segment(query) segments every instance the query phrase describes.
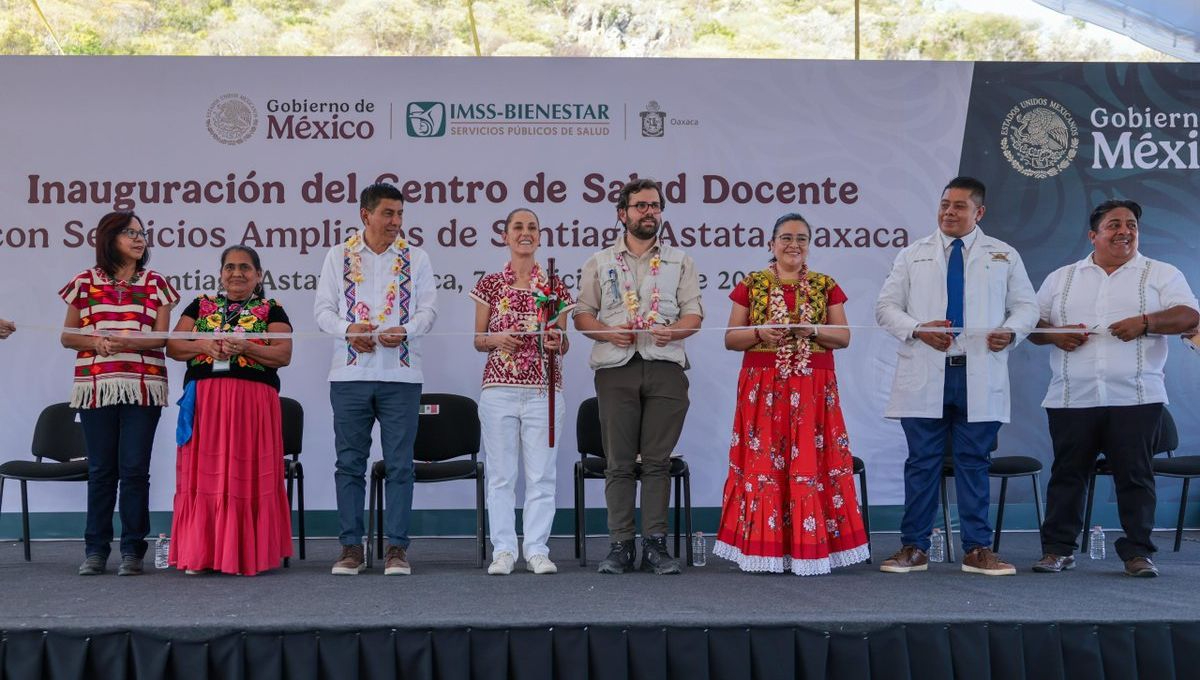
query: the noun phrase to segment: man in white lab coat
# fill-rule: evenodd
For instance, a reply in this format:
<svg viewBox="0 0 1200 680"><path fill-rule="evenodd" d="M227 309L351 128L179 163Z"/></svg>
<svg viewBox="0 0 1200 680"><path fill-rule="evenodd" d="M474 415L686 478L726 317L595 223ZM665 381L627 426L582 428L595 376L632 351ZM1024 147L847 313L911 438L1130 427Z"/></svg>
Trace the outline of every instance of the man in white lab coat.
<svg viewBox="0 0 1200 680"><path fill-rule="evenodd" d="M990 495L988 472L990 456L1000 425L1010 420L1008 353L1038 321L1037 300L1019 254L1008 244L985 235L977 224L984 214L985 187L977 178L957 177L945 186L938 209L938 231L900 251L875 305L877 322L901 340L893 388L885 416L900 419L909 448L905 467L905 508L901 526L902 548L880 566L883 572L900 573L925 570L942 468L948 445L952 446L958 507L962 529L963 572L1008 576L1016 570L990 550L993 534L988 518Z"/></svg>

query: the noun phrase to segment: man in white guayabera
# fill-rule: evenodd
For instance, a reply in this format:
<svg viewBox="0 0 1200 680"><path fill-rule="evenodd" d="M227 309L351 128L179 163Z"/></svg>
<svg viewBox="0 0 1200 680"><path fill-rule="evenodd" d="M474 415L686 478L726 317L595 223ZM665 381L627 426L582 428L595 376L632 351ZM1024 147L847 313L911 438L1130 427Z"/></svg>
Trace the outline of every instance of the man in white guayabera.
<svg viewBox="0 0 1200 680"><path fill-rule="evenodd" d="M1039 327L1077 330L1073 333L1034 334L1029 337L1034 344L1054 346L1050 351L1051 380L1043 405L1047 411L1054 456L1047 492L1046 516L1041 529L1043 556L1033 567L1035 572L1054 573L1073 568L1077 536L1083 527L1086 490L1099 452L1103 452L1113 472L1120 521L1125 535L1114 543L1128 576L1151 577L1159 574L1150 557L1156 550L1151 538L1157 499L1152 461L1167 398L1164 371L1170 336L1193 330L1200 321L1200 306L1179 268L1144 256L1138 250L1139 204L1128 200L1107 200L1090 214L1088 235L1094 251L1081 260L1055 270L1043 283L1037 295L1040 311Z"/></svg>

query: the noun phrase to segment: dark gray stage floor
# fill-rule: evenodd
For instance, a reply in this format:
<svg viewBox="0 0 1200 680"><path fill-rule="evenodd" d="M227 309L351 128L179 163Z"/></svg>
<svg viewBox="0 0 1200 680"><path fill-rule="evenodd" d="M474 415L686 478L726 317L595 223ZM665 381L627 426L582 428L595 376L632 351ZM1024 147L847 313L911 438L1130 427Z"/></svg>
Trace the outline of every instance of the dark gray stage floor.
<svg viewBox="0 0 1200 680"><path fill-rule="evenodd" d="M0 543L0 630L41 629L102 631L151 628L177 635L210 635L231 630L264 629L285 631L339 628L479 626L483 627L605 624L711 626L808 624L838 630L866 629L898 622L1021 622L1196 621L1200 613L1200 545L1193 534L1179 553L1169 552L1171 535L1158 533L1160 578L1135 579L1122 576L1120 562L1111 552L1107 561L1082 560L1076 570L1058 575L1033 574L1028 567L1039 555L1035 534L1005 534L1002 555L1020 567L1017 576L992 578L961 573L957 564L933 564L929 572L904 575L880 574L876 564L896 548L896 535L875 536L875 565L856 565L822 577L742 574L731 563L710 557L708 565L671 578L636 573L617 577L595 574L595 559L604 554L605 542L597 537L590 544L591 567L582 568L572 559L570 539L553 539L551 549L561 571L555 576L534 576L522 568L507 577L490 576L474 567L472 539L418 539L410 550L414 576L384 578L379 567L356 577L334 577L328 572L337 550L333 540L309 540L307 561L293 560L292 567L249 578L219 575L187 576L174 570L150 571L143 577L80 577L74 574L83 552L80 542L35 542L33 563L23 561L20 543Z"/></svg>

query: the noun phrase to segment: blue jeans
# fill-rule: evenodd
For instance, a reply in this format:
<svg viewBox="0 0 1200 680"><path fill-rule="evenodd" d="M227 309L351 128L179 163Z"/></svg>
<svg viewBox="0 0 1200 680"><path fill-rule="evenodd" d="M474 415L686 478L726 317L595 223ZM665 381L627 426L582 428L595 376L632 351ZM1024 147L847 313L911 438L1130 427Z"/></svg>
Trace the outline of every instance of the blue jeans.
<svg viewBox="0 0 1200 680"><path fill-rule="evenodd" d="M120 486L119 512L122 528L120 550L122 556L143 557L147 550L146 538L150 529L149 498L149 468L155 433L163 407L124 404L79 410L88 456L88 489L85 549L87 555L97 555L106 559L110 553L113 534L113 512Z"/></svg>
<svg viewBox="0 0 1200 680"><path fill-rule="evenodd" d="M380 423L382 453L386 468L384 520L382 530L389 544L407 548L410 542L408 531L411 514L414 478L413 451L419 416L421 384L373 381L330 382L330 397L333 410L336 455L335 480L340 531L339 540L342 545L360 545L365 532L364 525L365 476L372 443L371 434L375 421Z"/></svg>
<svg viewBox="0 0 1200 680"><path fill-rule="evenodd" d="M952 367L947 366L944 387L943 418L900 418L908 446L908 456L904 467L905 505L901 526L902 545L913 545L925 551L929 549L931 532L938 505L938 494L948 437L952 443L957 503L961 526L962 545L964 553L981 546L991 547L993 533L988 517L990 501L989 469L990 455L1001 423L997 421L967 422L967 391L965 366Z"/></svg>

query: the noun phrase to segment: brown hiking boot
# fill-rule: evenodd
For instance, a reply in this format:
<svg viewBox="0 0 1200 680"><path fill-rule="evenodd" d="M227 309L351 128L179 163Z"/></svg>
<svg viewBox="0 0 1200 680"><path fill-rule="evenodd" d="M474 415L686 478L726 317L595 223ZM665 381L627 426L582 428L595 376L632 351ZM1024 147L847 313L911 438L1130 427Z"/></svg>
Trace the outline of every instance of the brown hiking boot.
<svg viewBox="0 0 1200 680"><path fill-rule="evenodd" d="M1012 564L1001 561L997 555L989 548L980 546L967 553L963 558L961 568L963 572L983 574L990 576L1013 575L1017 572Z"/></svg>
<svg viewBox="0 0 1200 680"><path fill-rule="evenodd" d="M406 552L404 548L396 545L389 545L385 554L385 562L384 575L410 575L412 571L410 563L406 560Z"/></svg>
<svg viewBox="0 0 1200 680"><path fill-rule="evenodd" d="M356 575L360 573L365 569L364 558L364 553L362 545L343 545L341 553L339 558L332 567L332 574L339 575Z"/></svg>
<svg viewBox="0 0 1200 680"><path fill-rule="evenodd" d="M881 564L880 571L891 573L906 573L914 571L924 571L928 569L928 558L925 552L913 545L906 545Z"/></svg>

